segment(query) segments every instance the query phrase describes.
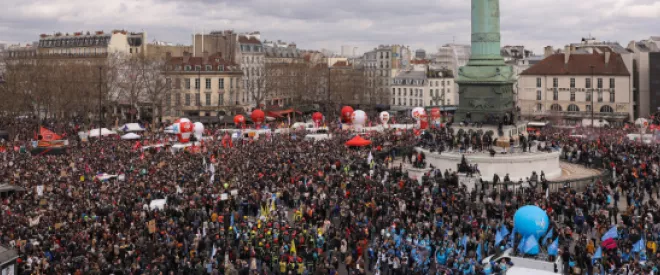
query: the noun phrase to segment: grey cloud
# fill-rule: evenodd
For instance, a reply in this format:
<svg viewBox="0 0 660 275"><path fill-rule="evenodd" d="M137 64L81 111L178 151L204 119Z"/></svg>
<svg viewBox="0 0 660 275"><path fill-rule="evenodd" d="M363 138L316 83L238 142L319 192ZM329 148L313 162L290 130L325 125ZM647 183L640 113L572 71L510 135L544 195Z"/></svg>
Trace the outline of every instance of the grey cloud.
<svg viewBox="0 0 660 275"><path fill-rule="evenodd" d="M431 52L439 45L452 42L469 43L470 35L470 5L468 0L414 0L410 1L390 0L196 0L91 0L53 0L49 2L36 2L44 0L9 0L6 10L0 10L0 41L33 41L38 39L38 34L56 31L70 32L84 30L126 28L132 30L147 30L150 40L155 39L189 44L193 28L209 30L234 29L238 31L260 30L264 39L294 41L302 48L338 50L341 45L353 45L364 51L381 44L399 44L410 45L414 48L422 47ZM647 16L660 11L660 3L656 0L559 0L549 1L527 0L501 0L501 5L503 44L524 44L539 53L544 45L561 46L568 43L579 41L581 37L591 34L603 40L618 41L625 46L629 40L644 39L657 34L657 19ZM51 4L50 8L39 8L41 4Z"/></svg>

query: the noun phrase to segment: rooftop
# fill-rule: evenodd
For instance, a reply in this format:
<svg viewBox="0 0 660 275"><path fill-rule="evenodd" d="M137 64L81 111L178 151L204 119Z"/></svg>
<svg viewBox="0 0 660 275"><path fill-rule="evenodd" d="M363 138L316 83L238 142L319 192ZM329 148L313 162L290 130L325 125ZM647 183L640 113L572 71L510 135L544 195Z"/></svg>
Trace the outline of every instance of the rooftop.
<svg viewBox="0 0 660 275"><path fill-rule="evenodd" d="M261 44L261 41L255 37L250 36L250 37L242 35L238 37L238 41L239 43L248 44Z"/></svg>
<svg viewBox="0 0 660 275"><path fill-rule="evenodd" d="M544 59L540 62L521 73L521 75L592 75L592 70L590 66L594 66L593 74L598 75L621 76L630 76L630 72L628 71L620 54L616 53L610 53L610 58L608 63L604 62L606 58L605 53L601 54L596 53L590 54L581 54L573 53L569 55L568 63L565 63L565 53L554 54Z"/></svg>
<svg viewBox="0 0 660 275"><path fill-rule="evenodd" d="M220 53L209 55L206 59L203 57L195 57L189 56L189 53L184 53L184 56L171 57L169 60L168 65L174 66L173 70L185 70L185 66L191 66L190 72L194 72L194 66L202 66L201 71L207 71L205 66L210 65L212 66L210 71L217 71L219 64L224 66L222 71L228 71L239 70L237 65L230 61L224 59Z"/></svg>
<svg viewBox="0 0 660 275"><path fill-rule="evenodd" d="M400 79L417 79L421 80L426 79L426 72L422 71L403 71L398 74L397 74L395 78Z"/></svg>

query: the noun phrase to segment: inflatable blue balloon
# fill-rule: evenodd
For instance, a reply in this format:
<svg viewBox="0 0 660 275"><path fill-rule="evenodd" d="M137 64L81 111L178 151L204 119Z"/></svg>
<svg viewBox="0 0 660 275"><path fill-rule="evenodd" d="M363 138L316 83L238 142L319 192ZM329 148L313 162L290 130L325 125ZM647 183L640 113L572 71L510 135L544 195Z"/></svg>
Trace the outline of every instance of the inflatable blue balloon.
<svg viewBox="0 0 660 275"><path fill-rule="evenodd" d="M514 222L515 232L520 234L526 237L531 235L535 236L537 240L546 234L549 226L549 219L545 211L540 208L536 206L531 205L527 205L518 209L514 216Z"/></svg>

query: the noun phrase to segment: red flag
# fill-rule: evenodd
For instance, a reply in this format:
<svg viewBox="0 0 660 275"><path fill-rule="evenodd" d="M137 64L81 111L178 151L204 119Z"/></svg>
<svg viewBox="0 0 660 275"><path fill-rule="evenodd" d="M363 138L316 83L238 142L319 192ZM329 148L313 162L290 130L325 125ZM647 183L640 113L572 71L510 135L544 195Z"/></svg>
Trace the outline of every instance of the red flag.
<svg viewBox="0 0 660 275"><path fill-rule="evenodd" d="M212 155L210 159L211 163L215 163L216 161L215 155Z"/></svg>
<svg viewBox="0 0 660 275"><path fill-rule="evenodd" d="M140 160L144 160L145 156L144 157L144 153L141 153Z"/></svg>
<svg viewBox="0 0 660 275"><path fill-rule="evenodd" d="M140 141L136 141L135 145L134 143L133 149L134 151L140 148L141 146Z"/></svg>

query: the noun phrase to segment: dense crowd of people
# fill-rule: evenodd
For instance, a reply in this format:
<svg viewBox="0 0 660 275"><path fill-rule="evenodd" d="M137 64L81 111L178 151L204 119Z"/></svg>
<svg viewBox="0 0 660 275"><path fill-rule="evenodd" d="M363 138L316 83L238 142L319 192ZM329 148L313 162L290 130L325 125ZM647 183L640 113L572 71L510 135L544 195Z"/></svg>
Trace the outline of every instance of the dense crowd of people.
<svg viewBox="0 0 660 275"><path fill-rule="evenodd" d="M14 138L2 142L0 156L0 180L27 190L3 195L0 220L0 243L20 251L19 274L487 274L507 270L511 262L481 264L482 258L519 245L522 236L512 233L504 240L498 240L497 233L502 230L513 231L513 215L520 206L534 204L545 210L551 219L551 230L539 257L546 259L561 255L566 271L590 274L653 274L660 265L656 242L660 231L660 213L658 209L660 148L655 144L648 145L625 140L625 130L596 131L573 138L564 130L545 128L534 138L545 141L546 146L560 149L565 160L610 172L613 176L594 182L584 189L568 185L555 192L546 193L547 185L536 185L521 189L506 188L508 180L497 183L505 188L495 188L493 183L483 181L478 189L468 191L459 181L456 171L434 169L419 181L409 179L403 167L407 163L425 167L424 156L413 153L412 146L434 147L436 152L443 152L445 147L491 146L493 141L477 143L478 137L454 136L449 129L432 129L425 132L400 130L366 134L373 146L354 149L343 144L351 137L350 132L332 129L333 138L326 140L305 140L299 135L267 135L255 140L235 140L229 145L217 128L209 127L206 139L197 151L172 152L167 146L142 150L141 146L169 142L161 127L149 127L139 144L110 137L81 143L76 137L80 127L73 123L47 122L43 125L71 140L68 152L62 155L29 155L36 122L29 120L0 120L0 129L8 129ZM601 255L596 255L603 235L614 225L618 233L615 247L602 247ZM558 253L546 253L553 240L558 240ZM151 202L166 199L165 207L155 207ZM645 240L643 249L634 249L639 240Z"/></svg>

